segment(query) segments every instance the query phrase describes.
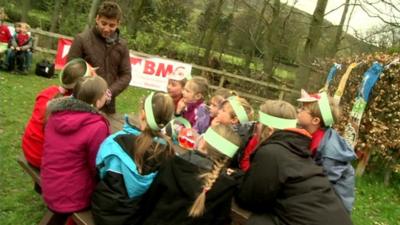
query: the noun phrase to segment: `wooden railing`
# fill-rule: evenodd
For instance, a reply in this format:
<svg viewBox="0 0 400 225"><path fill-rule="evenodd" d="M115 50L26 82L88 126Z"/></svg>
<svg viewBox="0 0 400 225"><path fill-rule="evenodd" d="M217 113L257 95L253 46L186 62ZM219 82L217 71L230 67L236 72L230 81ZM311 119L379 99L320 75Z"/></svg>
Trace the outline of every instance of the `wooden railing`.
<svg viewBox="0 0 400 225"><path fill-rule="evenodd" d="M210 85L210 89L216 89L224 86L228 78L229 79L234 79L240 83L245 82L251 87L265 88L273 91L277 91L280 100L284 99L287 93L299 94L299 91L288 88L284 85L278 85L263 81L250 78L243 75L239 75L231 73L226 71L213 69L208 67L201 66L196 64L191 64L193 69L194 68L203 72L201 74L207 73L211 73L220 77L218 85ZM56 55L56 49L51 49L44 47L39 46L41 36L49 37L53 38L57 38L73 39L73 37L63 35L46 31L39 29L32 29L31 32L35 39L34 44L34 49L37 51ZM239 92L235 90L241 96L254 100L258 102L262 102L266 100L265 95L264 97L251 94L247 92ZM146 57L160 57L153 55L149 54L132 50L130 50L131 53L139 56ZM181 62L176 60L165 58L173 61Z"/></svg>

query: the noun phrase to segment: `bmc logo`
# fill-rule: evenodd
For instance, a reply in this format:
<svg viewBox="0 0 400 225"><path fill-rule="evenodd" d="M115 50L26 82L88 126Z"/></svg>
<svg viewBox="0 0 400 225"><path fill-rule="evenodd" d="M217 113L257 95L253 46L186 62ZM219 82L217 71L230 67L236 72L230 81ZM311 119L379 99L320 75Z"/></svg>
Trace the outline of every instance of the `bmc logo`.
<svg viewBox="0 0 400 225"><path fill-rule="evenodd" d="M165 63L163 62L157 62L149 59L145 59L132 57L130 59L132 65L143 64L143 69L142 73L148 75L152 75L164 77L173 72L174 66L175 65Z"/></svg>

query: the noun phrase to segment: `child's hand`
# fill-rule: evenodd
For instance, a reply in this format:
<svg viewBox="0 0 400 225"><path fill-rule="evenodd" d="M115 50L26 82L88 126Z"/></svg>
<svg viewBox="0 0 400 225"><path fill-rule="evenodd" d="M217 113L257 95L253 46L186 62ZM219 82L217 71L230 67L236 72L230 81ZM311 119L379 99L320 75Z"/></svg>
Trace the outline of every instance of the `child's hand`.
<svg viewBox="0 0 400 225"><path fill-rule="evenodd" d="M22 49L20 47L16 47L16 50L19 51Z"/></svg>
<svg viewBox="0 0 400 225"><path fill-rule="evenodd" d="M112 93L110 89L107 89L106 94L106 98L107 98L106 102L107 104L110 103L110 102L112 98Z"/></svg>
<svg viewBox="0 0 400 225"><path fill-rule="evenodd" d="M220 122L218 118L214 118L211 123L211 126L214 126L220 124Z"/></svg>
<svg viewBox="0 0 400 225"><path fill-rule="evenodd" d="M186 106L186 103L182 100L184 99L180 99L177 105L176 112L176 114L180 114Z"/></svg>

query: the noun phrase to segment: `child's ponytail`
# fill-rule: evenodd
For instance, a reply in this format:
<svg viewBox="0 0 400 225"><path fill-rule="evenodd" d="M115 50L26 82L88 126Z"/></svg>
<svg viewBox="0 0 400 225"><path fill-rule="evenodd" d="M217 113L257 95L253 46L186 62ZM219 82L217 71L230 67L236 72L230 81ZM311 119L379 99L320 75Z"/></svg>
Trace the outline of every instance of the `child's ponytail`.
<svg viewBox="0 0 400 225"><path fill-rule="evenodd" d="M160 92L153 94L149 95L146 99L150 104L148 110L152 112L146 112L146 117L152 117L151 119L154 123L149 124L148 121L146 127L141 133L138 137L136 142L132 149L132 153L134 156L135 162L138 169L139 173L143 173L143 168L145 164L145 160L150 159L154 159L157 161L161 161L165 157L174 155L170 138L162 134L160 129L164 127L171 120L174 113L174 106L173 101L169 95ZM145 109L145 102L142 108Z"/></svg>
<svg viewBox="0 0 400 225"><path fill-rule="evenodd" d="M238 146L240 146L240 137L234 132L230 126L226 125L218 124L220 125L215 125L209 128L204 135L205 146L207 153L209 157L213 163L211 171L209 171L199 176L203 182L202 189L201 193L197 197L189 211L189 216L194 217L198 217L203 215L205 208L206 196L207 192L211 189L221 173L222 169L226 166L231 157L235 154L238 149Z"/></svg>
<svg viewBox="0 0 400 225"><path fill-rule="evenodd" d="M216 160L213 162L213 166L211 171L200 176L203 180L202 192L199 194L189 211L189 216L194 217L198 217L204 214L205 207L206 193L211 189L215 181L216 181L220 174L222 169L227 163L229 159L228 157L224 157L224 159L220 160Z"/></svg>

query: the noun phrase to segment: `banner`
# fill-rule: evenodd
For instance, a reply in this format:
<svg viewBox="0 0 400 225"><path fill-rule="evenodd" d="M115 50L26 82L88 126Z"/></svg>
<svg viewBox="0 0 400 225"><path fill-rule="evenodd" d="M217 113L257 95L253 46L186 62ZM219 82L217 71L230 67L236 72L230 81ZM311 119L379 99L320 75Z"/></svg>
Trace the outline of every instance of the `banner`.
<svg viewBox="0 0 400 225"><path fill-rule="evenodd" d="M168 74L174 73L182 75L187 78L191 77L191 64L188 64L176 61L161 58L157 57L142 57L134 54L130 54L130 60L132 71L132 77L130 83L131 86L134 86L158 91L162 91L166 92L168 83ZM55 69L61 70L67 62L67 55L69 51L72 44L72 40L60 38L58 42L58 46L57 51L55 62Z"/></svg>
<svg viewBox="0 0 400 225"><path fill-rule="evenodd" d="M55 69L60 70L63 68L67 61L67 55L69 51L72 44L72 40L61 38L59 38L58 41L58 45L57 52L55 60Z"/></svg>
<svg viewBox="0 0 400 225"><path fill-rule="evenodd" d="M181 62L174 61L156 57L143 57L132 54L131 53L130 58L132 69L132 78L130 84L132 86L140 87L154 90L163 91L167 92L168 78L168 74L175 73L184 74L184 77L190 77L192 68L190 64L186 64Z"/></svg>

